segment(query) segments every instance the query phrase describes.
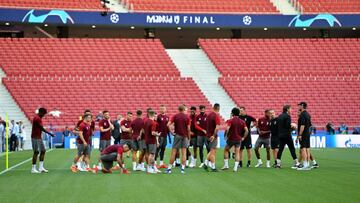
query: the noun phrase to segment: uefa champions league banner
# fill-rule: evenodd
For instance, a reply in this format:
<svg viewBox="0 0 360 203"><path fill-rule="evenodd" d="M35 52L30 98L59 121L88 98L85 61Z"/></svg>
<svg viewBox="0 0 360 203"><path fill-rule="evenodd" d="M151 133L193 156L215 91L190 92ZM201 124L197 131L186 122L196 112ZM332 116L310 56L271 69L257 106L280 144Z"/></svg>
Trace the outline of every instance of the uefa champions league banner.
<svg viewBox="0 0 360 203"><path fill-rule="evenodd" d="M92 12L58 10L10 9L0 8L0 22L5 23L25 23L65 25L100 25L128 27L132 26L143 27L204 27L212 28L219 27L224 28L228 27L235 28L254 28L258 27L262 28L266 27L271 28L302 27L320 27L324 28L337 27L360 27L360 15L334 15L326 13L315 15L279 15L273 14L269 15L251 14L193 14L139 13L114 13L110 12L103 17L99 12L90 11Z"/></svg>
<svg viewBox="0 0 360 203"><path fill-rule="evenodd" d="M310 142L311 148L360 148L360 135L347 135L343 134L333 135L327 135L322 134L318 135L311 135ZM76 149L76 137L65 137L65 148L72 149ZM218 148L223 148L227 142L224 140L224 131L220 131L218 138ZM92 144L93 148L99 148L99 144L100 140L99 137L99 133L96 133L92 140ZM252 143L254 147L258 135L254 134L252 137ZM296 136L293 136L293 140L296 148L300 147L298 143L296 143ZM172 144L168 141L167 148L171 148ZM174 136L171 136L172 141ZM113 144L113 139L112 142Z"/></svg>

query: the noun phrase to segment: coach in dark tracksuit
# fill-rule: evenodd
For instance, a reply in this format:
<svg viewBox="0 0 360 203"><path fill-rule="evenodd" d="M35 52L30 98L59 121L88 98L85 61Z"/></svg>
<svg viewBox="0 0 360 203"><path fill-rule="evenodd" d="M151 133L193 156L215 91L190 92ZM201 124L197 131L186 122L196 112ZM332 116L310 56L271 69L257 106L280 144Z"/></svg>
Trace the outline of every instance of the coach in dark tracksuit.
<svg viewBox="0 0 360 203"><path fill-rule="evenodd" d="M291 122L291 116L290 118L291 110L291 106L286 104L283 108L283 112L282 114L278 116L278 128L279 146L279 150L277 156L277 167L280 168L281 166L281 158L285 145L288 145L288 147L290 151L292 157L295 162L295 167L299 165L295 151L295 149L293 141L291 134L292 129Z"/></svg>

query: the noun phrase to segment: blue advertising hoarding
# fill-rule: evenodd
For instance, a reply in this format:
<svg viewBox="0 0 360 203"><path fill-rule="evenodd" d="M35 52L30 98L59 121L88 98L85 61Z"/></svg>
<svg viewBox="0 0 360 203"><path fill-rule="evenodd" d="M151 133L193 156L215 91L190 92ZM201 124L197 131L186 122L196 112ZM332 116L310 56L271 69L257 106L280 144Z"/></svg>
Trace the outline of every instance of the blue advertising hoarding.
<svg viewBox="0 0 360 203"><path fill-rule="evenodd" d="M338 15L325 13L316 15L305 15L249 14L193 14L139 13L115 13L109 12L107 16L102 16L99 12L95 12L56 10L10 9L0 8L0 22L19 23L59 24L74 25L96 25L113 26L128 27L132 26L143 27L192 27L213 28L217 27L226 28L264 28L262 27L273 28L304 27L313 27L322 28L339 27L348 28L360 26L360 14Z"/></svg>
<svg viewBox="0 0 360 203"><path fill-rule="evenodd" d="M311 134L310 141L311 148L360 148L360 135L344 134L330 135L323 133L318 134L312 135ZM65 137L65 148L74 149L76 148L76 137ZM218 148L223 148L225 145L224 135L224 131L220 131L218 135ZM92 140L92 145L95 149L99 147L99 133L97 132ZM257 133L252 136L252 144L254 145L258 137ZM299 148L299 144L295 142L296 138L294 134L293 139L296 148ZM172 145L168 142L167 148L171 148ZM171 137L172 141L173 139L172 135ZM112 142L113 144L113 139Z"/></svg>

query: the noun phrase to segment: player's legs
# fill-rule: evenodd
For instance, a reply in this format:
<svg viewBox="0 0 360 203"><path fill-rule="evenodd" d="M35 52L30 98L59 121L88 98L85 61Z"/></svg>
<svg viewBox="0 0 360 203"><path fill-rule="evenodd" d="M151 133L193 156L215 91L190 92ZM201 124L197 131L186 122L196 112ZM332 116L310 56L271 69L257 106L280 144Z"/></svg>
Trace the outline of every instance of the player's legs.
<svg viewBox="0 0 360 203"><path fill-rule="evenodd" d="M243 149L240 148L239 155L239 167L242 167L243 153Z"/></svg>
<svg viewBox="0 0 360 203"><path fill-rule="evenodd" d="M277 155L277 167L280 167L281 165L281 159L284 148L286 144L286 140L282 138L280 139L279 140L279 149Z"/></svg>
<svg viewBox="0 0 360 203"><path fill-rule="evenodd" d="M229 169L229 157L230 147L227 143L224 149L224 156L223 154L224 158L224 165L221 169L221 170L225 170Z"/></svg>
<svg viewBox="0 0 360 203"><path fill-rule="evenodd" d="M247 158L248 162L247 163L247 167L250 167L251 163L252 155L251 148L247 148L246 151L247 149Z"/></svg>
<svg viewBox="0 0 360 203"><path fill-rule="evenodd" d="M39 172L36 168L37 156L38 158L39 152L39 147L37 141L34 139L32 139L33 156L32 161L32 168L31 173L39 173Z"/></svg>
<svg viewBox="0 0 360 203"><path fill-rule="evenodd" d="M263 164L260 156L259 150L263 143L262 144L262 139L259 137L256 141L254 149L256 157L257 157L258 162L255 166L256 168L261 166Z"/></svg>
<svg viewBox="0 0 360 203"><path fill-rule="evenodd" d="M198 136L197 140L197 144L199 152L200 160L201 162L200 167L202 167L204 162L204 143L205 139L204 138L206 137L202 136Z"/></svg>
<svg viewBox="0 0 360 203"><path fill-rule="evenodd" d="M183 147L180 151L181 151L181 170L184 170L186 165L187 153L189 151L188 148Z"/></svg>
<svg viewBox="0 0 360 203"><path fill-rule="evenodd" d="M207 158L204 165L204 168L207 170L208 165L212 170L213 172L217 172L215 161L216 161L216 156L217 142L217 138L216 138L211 142L209 138L207 138L207 142L209 149L210 147L210 152L208 153Z"/></svg>

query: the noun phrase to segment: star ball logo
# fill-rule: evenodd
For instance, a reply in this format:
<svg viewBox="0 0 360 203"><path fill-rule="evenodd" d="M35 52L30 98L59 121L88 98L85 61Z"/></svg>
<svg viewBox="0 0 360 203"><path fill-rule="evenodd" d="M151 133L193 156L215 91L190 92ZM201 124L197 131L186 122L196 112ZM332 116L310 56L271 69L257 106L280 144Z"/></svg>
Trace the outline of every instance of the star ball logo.
<svg viewBox="0 0 360 203"><path fill-rule="evenodd" d="M119 20L119 15L115 13L111 15L110 16L110 21L113 23L117 23Z"/></svg>
<svg viewBox="0 0 360 203"><path fill-rule="evenodd" d="M249 16L247 15L243 17L243 23L246 25L250 25L252 22L252 18Z"/></svg>

